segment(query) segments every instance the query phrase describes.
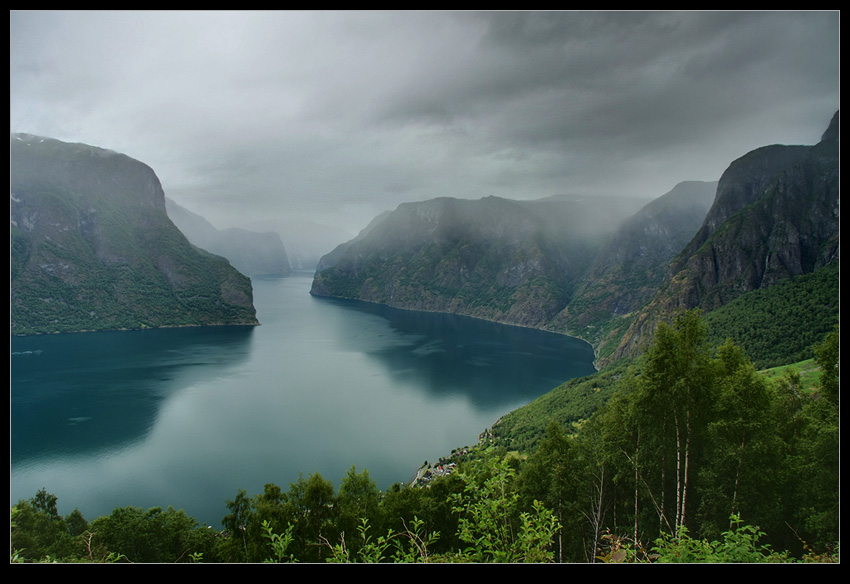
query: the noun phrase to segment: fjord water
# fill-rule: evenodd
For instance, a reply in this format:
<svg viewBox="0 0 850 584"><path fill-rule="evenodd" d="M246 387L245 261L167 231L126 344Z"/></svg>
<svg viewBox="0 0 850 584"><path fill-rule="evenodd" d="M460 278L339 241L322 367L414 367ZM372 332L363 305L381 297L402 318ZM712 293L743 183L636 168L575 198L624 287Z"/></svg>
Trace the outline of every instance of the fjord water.
<svg viewBox="0 0 850 584"><path fill-rule="evenodd" d="M254 279L255 304L262 327L209 327L50 335L11 338L11 503L32 497L42 487L57 495L60 514L79 508L89 521L122 506L182 508L200 522L217 527L227 511L224 501L233 499L241 487L253 496L271 481L287 490L289 484L316 471L337 485L349 468L367 469L381 490L412 478L419 464L449 454L453 448L476 443L478 434L506 413L530 401L568 379L593 373L591 346L570 337L450 315L395 310L380 306L310 296L311 273L276 279Z"/></svg>

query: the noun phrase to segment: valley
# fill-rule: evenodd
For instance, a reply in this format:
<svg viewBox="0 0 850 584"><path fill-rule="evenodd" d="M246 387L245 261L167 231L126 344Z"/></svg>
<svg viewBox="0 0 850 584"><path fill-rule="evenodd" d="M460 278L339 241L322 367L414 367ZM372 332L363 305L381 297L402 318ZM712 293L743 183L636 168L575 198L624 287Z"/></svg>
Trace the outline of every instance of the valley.
<svg viewBox="0 0 850 584"><path fill-rule="evenodd" d="M764 146L734 161L717 182L684 182L652 201L619 197L560 196L526 201L489 197L472 201L447 197L401 205L319 259L315 273L293 272L280 237L274 233L221 231L166 200L155 175L145 165L111 152L29 136L12 135L12 334L23 338L14 359L44 358L38 335L98 330L103 334L136 334L177 327L230 330L238 336L229 357L213 357L216 400L196 402L189 410L223 406L242 382L225 370L255 361L253 346L262 347L263 361L277 365L298 354L299 366L253 377L243 392L286 385L286 399L258 394L252 413L232 405L227 414L243 413L245 426L295 428L284 416L302 390L323 396L305 420L326 428L310 441L321 445L334 426L342 435L290 465L289 492L261 478L267 466L252 470L254 495L227 482L237 469L216 475L236 497L226 500L220 541L214 543L189 516L183 537L198 538L199 553L219 561L259 561L269 556L266 540L290 542L277 558L306 561L347 561L370 550L368 541L315 547L328 530L351 534L364 525L414 539L439 534L419 560L450 561L620 561L622 548L636 561L656 561L638 550L654 542L659 555L680 553L674 545L713 551L697 561L833 561L838 544L838 432L839 210L838 113L815 146ZM392 391L406 388L414 369L442 404L433 413L385 407L390 398L364 399L374 389L355 382L352 352L385 366ZM429 455L431 462L406 461L406 475L429 472L428 489L387 481L378 469L404 441L412 445L451 432L436 421L480 438L473 448ZM417 343L430 332L402 330L403 352L382 345L387 336L377 324L390 315L395 324L433 316L472 320L482 328L480 353L451 333L469 326L461 320L441 320L439 342ZM524 539L507 538L492 549L463 547L488 530L486 517L463 514L500 500L506 522L537 520ZM314 333L319 321L303 320L320 304L330 309L332 334L299 341L290 349L251 330L271 314L288 314L275 326ZM519 331L583 345L571 373L541 373L530 391L531 358L547 355L564 366L572 363L566 348L551 352ZM118 440L125 453L162 439L155 413L162 397L155 393L133 431ZM364 446L352 437L375 429L375 416L393 426L380 448L394 447L370 467L381 485L357 461ZM22 534L57 502L43 488L34 499L12 501ZM767 535L744 556L723 556L721 539L741 535L756 525ZM278 282L301 278L303 298L278 303L263 280L271 275ZM191 397L192 368L166 373L151 361L152 379L189 379L164 400ZM91 522L69 513L97 533L108 534L121 513L137 513L116 501L116 510ZM336 487L315 470L321 458L335 458L325 475L351 465ZM94 418L71 404L70 429L91 427ZM216 467L231 447L215 437L208 468ZM310 344L352 343L327 359ZM68 554L73 546L64 534L43 549ZM498 398L499 406L471 416L454 414ZM300 437L284 433L267 439L291 450ZM264 288L264 312L254 309L252 280ZM345 325L338 308L367 315L355 325ZM516 329L503 350L491 344L505 328ZM119 384L121 365L102 388L108 396ZM39 480L23 473L14 480L33 489ZM446 370L446 355L461 359L463 367ZM343 377L325 383L317 382L330 369ZM417 436L409 417L426 417ZM496 371L496 377L478 378L478 369ZM399 548L395 561L414 561ZM163 553L132 560L161 561ZM194 466L183 459L174 468Z"/></svg>

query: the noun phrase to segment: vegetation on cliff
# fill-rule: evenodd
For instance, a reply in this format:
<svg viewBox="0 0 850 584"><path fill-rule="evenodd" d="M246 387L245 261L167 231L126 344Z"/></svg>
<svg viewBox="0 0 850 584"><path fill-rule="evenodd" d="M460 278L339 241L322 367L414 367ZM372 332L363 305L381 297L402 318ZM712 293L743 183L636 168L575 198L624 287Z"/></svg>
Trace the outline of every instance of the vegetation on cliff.
<svg viewBox="0 0 850 584"><path fill-rule="evenodd" d="M838 561L838 330L827 335L816 351L821 377L811 391L803 388L794 374L774 381L758 372L739 348L729 341L713 351L705 342L705 329L697 313L689 312L660 327L648 352L626 372L609 377L610 398L590 416L570 425L553 418L540 440L518 451L511 431L499 427L460 461L454 472L430 481L427 488L395 486L381 493L366 470L349 469L337 489L318 473L300 478L286 490L270 483L256 496L240 491L227 503L222 531L200 526L181 511L124 507L88 523L77 510L63 518L56 511L56 498L44 490L12 507L11 556L13 561L245 562L745 562Z"/></svg>
<svg viewBox="0 0 850 584"><path fill-rule="evenodd" d="M480 443L425 488L396 486L380 493L366 471L350 470L337 489L318 473L302 477L287 490L270 483L256 496L240 490L226 506L222 532L198 525L179 510L122 508L89 523L77 512L59 518L53 497L44 490L12 507L12 560L112 561L491 562L697 561L730 562L838 561L839 557L839 402L837 113L821 144L813 147L764 148L735 162L719 184L717 199L696 237L669 266L655 298L641 308L624 310L624 288L640 289L660 272L642 267L626 278L619 269L607 272L620 300L587 286L582 315L562 311L581 288L577 276L589 273L591 252L602 250L608 234L581 248L552 238L551 223L514 202L486 199L487 214L469 211L475 203L447 200L404 206L325 258L315 279L313 292L410 308L447 311L536 327L580 326L608 365L595 375L573 380L499 420ZM813 358L820 377L812 384L790 368L779 376L759 369ZM30 269L31 241L13 234L13 276ZM51 272L67 275L61 262L52 262ZM20 216L19 224L32 224L33 215ZM510 208L512 222L497 220Z"/></svg>
<svg viewBox="0 0 850 584"><path fill-rule="evenodd" d="M26 135L12 135L10 145L11 236L10 240L11 334L23 334L196 325L257 324L250 280L232 268L226 260L193 247L166 216L163 190L151 168L124 155L80 144L72 144Z"/></svg>

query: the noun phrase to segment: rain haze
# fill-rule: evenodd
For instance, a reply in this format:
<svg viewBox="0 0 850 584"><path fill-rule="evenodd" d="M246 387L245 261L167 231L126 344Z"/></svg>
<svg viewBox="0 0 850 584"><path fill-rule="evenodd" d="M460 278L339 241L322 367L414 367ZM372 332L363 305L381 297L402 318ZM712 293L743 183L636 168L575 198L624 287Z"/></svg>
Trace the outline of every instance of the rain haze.
<svg viewBox="0 0 850 584"><path fill-rule="evenodd" d="M356 234L376 215L401 203L445 196L474 199L492 195L519 200L566 194L658 197L685 180L716 181L730 162L754 148L773 143L814 144L839 106L839 12L530 12L300 11L296 12L14 11L10 13L10 131L23 132L120 151L153 167L168 196L219 227L274 228L286 221L311 221Z"/></svg>

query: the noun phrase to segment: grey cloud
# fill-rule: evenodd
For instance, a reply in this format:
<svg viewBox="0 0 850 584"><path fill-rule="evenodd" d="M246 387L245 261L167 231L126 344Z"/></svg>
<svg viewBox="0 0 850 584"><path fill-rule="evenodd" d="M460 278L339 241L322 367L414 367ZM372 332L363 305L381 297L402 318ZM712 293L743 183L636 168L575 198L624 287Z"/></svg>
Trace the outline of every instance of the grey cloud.
<svg viewBox="0 0 850 584"><path fill-rule="evenodd" d="M715 180L730 161L752 148L771 142L813 143L838 107L839 18L837 12L180 12L11 12L10 25L10 117L12 129L94 144L127 153L153 166L170 197L204 214L220 228L277 215L312 215L355 231L375 215L404 201L447 195L477 198L491 194L527 198L577 191L660 196L681 180Z"/></svg>

